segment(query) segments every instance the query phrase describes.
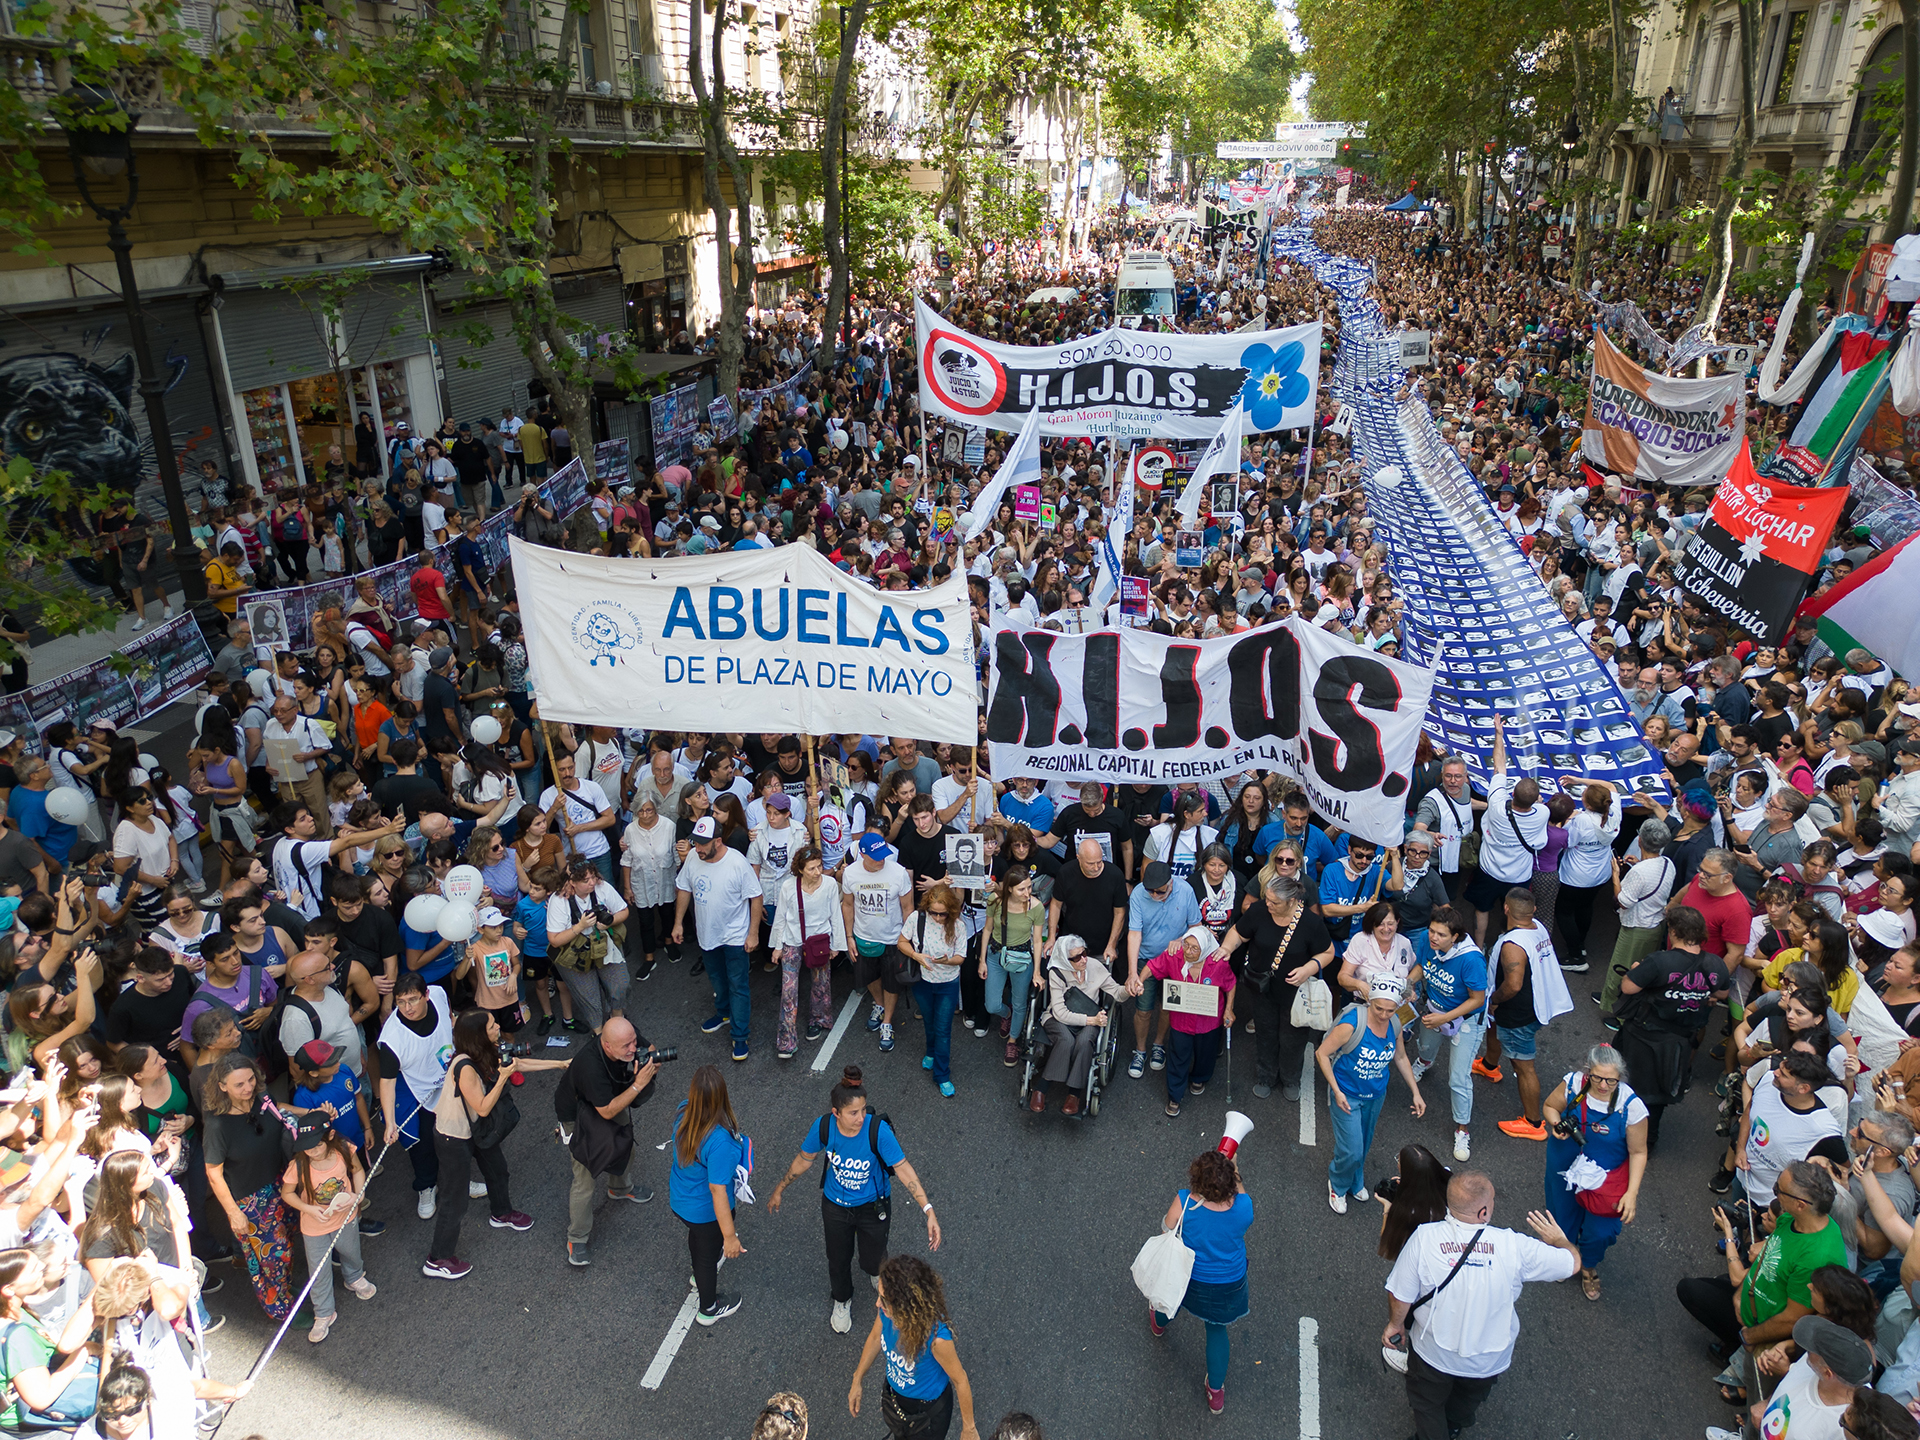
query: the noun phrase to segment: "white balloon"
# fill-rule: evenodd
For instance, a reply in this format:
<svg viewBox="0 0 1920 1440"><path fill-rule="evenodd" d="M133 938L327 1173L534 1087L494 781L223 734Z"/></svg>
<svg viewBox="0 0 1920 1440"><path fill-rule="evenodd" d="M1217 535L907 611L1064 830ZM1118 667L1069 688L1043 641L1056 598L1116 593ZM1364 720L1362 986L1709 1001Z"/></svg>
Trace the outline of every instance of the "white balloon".
<svg viewBox="0 0 1920 1440"><path fill-rule="evenodd" d="M404 917L407 924L416 931L425 933L434 930L447 903L439 894L422 894L411 899L405 908Z"/></svg>
<svg viewBox="0 0 1920 1440"><path fill-rule="evenodd" d="M442 882L442 891L449 904L472 906L482 893L485 883L481 872L472 865L463 864L453 867Z"/></svg>
<svg viewBox="0 0 1920 1440"><path fill-rule="evenodd" d="M48 791L45 807L50 818L59 823L75 826L85 821L88 815L88 806L84 797L75 788L60 786Z"/></svg>
<svg viewBox="0 0 1920 1440"><path fill-rule="evenodd" d="M265 669L255 669L247 673L247 684L257 699L266 700L273 690L273 676Z"/></svg>
<svg viewBox="0 0 1920 1440"><path fill-rule="evenodd" d="M460 942L471 938L476 929L476 911L472 905L449 903L440 913L436 928L442 938L451 942Z"/></svg>
<svg viewBox="0 0 1920 1440"><path fill-rule="evenodd" d="M481 744L492 745L500 739L503 732L500 722L490 715L482 715L473 720L471 726L471 736L474 741Z"/></svg>
<svg viewBox="0 0 1920 1440"><path fill-rule="evenodd" d="M836 430L831 433L831 442L835 450L843 450L847 448L849 441L848 432Z"/></svg>

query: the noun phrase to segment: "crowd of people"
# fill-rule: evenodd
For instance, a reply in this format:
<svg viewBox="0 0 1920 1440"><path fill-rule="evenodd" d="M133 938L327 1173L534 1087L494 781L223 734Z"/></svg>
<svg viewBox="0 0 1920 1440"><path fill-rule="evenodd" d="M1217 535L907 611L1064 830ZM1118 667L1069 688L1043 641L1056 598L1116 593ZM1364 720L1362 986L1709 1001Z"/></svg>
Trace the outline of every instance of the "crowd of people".
<svg viewBox="0 0 1920 1440"><path fill-rule="evenodd" d="M365 1210L375 1163L409 1171L428 1278L457 1283L468 1203L484 1199L491 1227L528 1232L505 1154L526 1075L548 1068L572 1171L564 1258L590 1266L596 1201L650 1203L632 1163L634 1114L659 1091L663 1052L641 1034L638 987L662 972L711 989L708 1062L792 1061L823 1041L846 994L864 992L850 1064L765 1204L772 1213L820 1155L830 1328L853 1332L856 1263L878 1294L847 1402L878 1363L889 1434L975 1437L974 1394L937 1272L919 1256L887 1253L896 1180L941 1248L938 1200L866 1093L864 1071L909 1043L937 1095L967 1104L954 1039L970 1035L1030 1075L1028 1111L1088 1115L1106 1053L1122 1083L1154 1079L1170 1121L1207 1088L1232 1030L1254 1053L1253 1104L1327 1105L1329 1210L1383 1202L1389 1351L1426 1440L1466 1425L1512 1357L1521 1283L1572 1278L1598 1303L1604 1258L1633 1222L1662 1121L1704 1064L1721 1102L1724 1276L1680 1280L1677 1300L1712 1333L1731 1419L1746 1432L1891 1440L1920 1436L1920 1338L1911 1291L1920 987L1913 901L1920 828L1920 738L1902 680L1866 651L1833 655L1808 625L1773 647L1731 630L1675 587L1673 564L1700 524L1700 501L1588 486L1575 456L1590 298L1368 207L1316 221L1325 250L1374 258L1388 318L1435 337L1422 392L1459 456L1665 758L1671 803L1570 777L1512 774L1496 721L1488 786L1424 740L1401 843L1384 846L1329 827L1285 776L1255 770L1172 787L993 776L985 750L899 736L665 732L540 720L510 572L489 573L475 529L491 505L527 539L608 555L666 556L806 543L882 589L915 588L966 571L982 636L1000 613L1071 631L1099 626L1094 558L1113 504L1114 447L1080 438L1044 447L1048 527L1002 511L964 545L951 526L1001 458L956 463L922 430L905 301L856 298L852 351L830 366L814 315L764 311L749 344L747 384L801 383L733 438L702 430L688 464L641 465L562 517L541 484L573 444L550 415L448 424L432 438L363 436L310 493L263 499L210 474L198 523L221 641L178 779L111 725L64 725L0 747L7 1070L0 1263L8 1429L123 1435L138 1414L165 1440L245 1390L209 1378L203 1341L228 1258L275 1322L292 1318L318 1344L339 1320L337 1288L374 1300L360 1241L387 1228ZM1141 496L1123 562L1152 581L1151 629L1205 638L1296 615L1388 655L1405 635L1393 558L1368 517L1362 458L1325 429L1336 401L1323 384L1316 431L1251 439L1232 508L1203 510L1204 562L1181 568L1168 494ZM752 1196L751 1152L720 1063L698 1063L676 1105L666 1206L685 1229L701 1326L740 1309L719 1273L744 1247L734 1214ZM1166 1213L1197 1255L1184 1308L1205 1326L1205 1404L1224 1409L1231 1325L1249 1312L1251 1200L1230 1157L1207 1150ZM1061 341L1108 324L1113 267L1140 229L1115 221L1081 269L957 274L944 300L955 324L1002 341ZM1179 329L1326 320L1329 372L1340 324L1311 273L1178 254ZM1529 1234L1489 1228L1495 1193L1473 1159L1475 1092L1512 1069L1518 1109L1496 1132L1542 1146L1543 1194ZM1444 1048L1451 1144L1403 1149L1389 1189L1365 1172L1393 1075L1419 1118ZM317 605L310 650L251 632L238 605L277 579L307 579L313 546L340 591ZM1603 295L1637 297L1661 329L1683 324L1693 282L1624 247L1597 255ZM1588 987L1614 1039L1542 1075L1542 1037ZM100 524L137 606L149 528L113 509ZM410 555L411 615L397 615L355 570ZM948 874L946 839L982 834L990 876L978 889ZM779 1394L753 1429L772 1440L805 1435L805 1402ZM1213 1015L1165 1004L1167 985L1212 986ZM533 1059L517 1036L575 1040L566 1060ZM1765 309L1737 301L1721 323L1764 336ZM1823 586L1866 557L1843 539L1827 555ZM1048 280L1079 291L1067 304L1023 298ZM1038 1436L1030 1416L1009 1415L995 1435ZM1756 450L1785 417L1755 407Z"/></svg>

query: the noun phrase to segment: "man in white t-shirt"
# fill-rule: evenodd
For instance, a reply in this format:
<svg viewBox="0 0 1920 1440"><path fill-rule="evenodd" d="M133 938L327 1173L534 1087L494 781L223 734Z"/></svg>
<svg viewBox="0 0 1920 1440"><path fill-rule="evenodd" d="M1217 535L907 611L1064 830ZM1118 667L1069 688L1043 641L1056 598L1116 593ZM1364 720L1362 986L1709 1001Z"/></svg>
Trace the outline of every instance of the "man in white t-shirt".
<svg viewBox="0 0 1920 1440"><path fill-rule="evenodd" d="M609 836L618 818L604 790L594 780L578 778L576 757L567 754L556 759L554 770L559 784L545 788L538 805L551 816L551 823L563 834L572 855L591 864L607 882L612 883L614 860Z"/></svg>
<svg viewBox="0 0 1920 1440"><path fill-rule="evenodd" d="M1841 1126L1818 1092L1823 1088L1836 1085L1838 1078L1830 1073L1826 1058L1791 1050L1779 1058L1770 1074L1752 1086L1751 1103L1746 1107L1736 1152L1740 1157L1740 1185L1751 1206L1760 1211L1773 1203L1776 1182L1788 1165L1805 1158L1820 1139L1841 1134Z"/></svg>
<svg viewBox="0 0 1920 1440"><path fill-rule="evenodd" d="M1792 1341L1806 1353L1792 1363L1767 1402L1758 1433L1772 1440L1846 1440L1850 1435L1874 1432L1848 1429L1840 1423L1853 1404L1857 1390L1872 1380L1874 1352L1858 1334L1821 1315L1805 1315L1794 1323Z"/></svg>
<svg viewBox="0 0 1920 1440"><path fill-rule="evenodd" d="M288 802L277 809L272 821L281 834L270 845L271 865L275 883L286 903L311 921L321 914L323 874L338 854L351 847L367 845L387 834L400 834L408 824L404 817L373 831L365 831L323 839L316 839L316 816L305 802Z"/></svg>
<svg viewBox="0 0 1920 1440"><path fill-rule="evenodd" d="M1463 898L1476 912L1476 940L1484 951L1489 917L1500 913L1509 888L1530 885L1534 857L1547 841L1548 809L1541 801L1539 783L1530 777L1516 778L1508 772L1504 740L1504 717L1495 716L1490 778L1483 820L1478 872L1464 889Z"/></svg>
<svg viewBox="0 0 1920 1440"><path fill-rule="evenodd" d="M894 859L895 851L877 832L864 834L858 845L859 858L848 862L840 878L844 919L854 945L855 983L866 987L871 1000L866 1029L880 1032L880 1050L891 1051L894 1044L892 1017L899 992L889 973L888 963L914 905L914 884L909 872Z"/></svg>
<svg viewBox="0 0 1920 1440"><path fill-rule="evenodd" d="M750 1007L748 946L760 933L764 889L747 859L719 838L716 821L707 815L694 822L692 847L676 878L677 901L672 943L684 943L686 912L693 905L696 937L715 998L715 1011L701 1026L704 1033L715 1034L731 1020L732 1058L744 1062L749 1056Z"/></svg>
<svg viewBox="0 0 1920 1440"><path fill-rule="evenodd" d="M1472 1425L1479 1407L1511 1363L1520 1325L1515 1305L1525 1282L1568 1280L1580 1269L1579 1251L1546 1212L1529 1212L1527 1222L1539 1239L1490 1225L1496 1192L1490 1179L1480 1172L1460 1171L1448 1181L1446 1218L1418 1226L1402 1250L1386 1282L1390 1314L1382 1345L1407 1351L1406 1387L1418 1437L1443 1437Z"/></svg>
<svg viewBox="0 0 1920 1440"><path fill-rule="evenodd" d="M622 948L610 933L605 936L604 957L598 965L585 969L559 961L561 952L579 938L597 950L599 934L629 919L627 903L588 860L577 856L568 867L566 881L547 901L548 954L555 958L555 969L563 978L574 1001L574 1013L597 1035L609 1019L622 1015L630 978Z"/></svg>
<svg viewBox="0 0 1920 1440"><path fill-rule="evenodd" d="M332 752L331 742L311 717L301 714L293 700L284 695L275 698L270 717L262 732L268 767L282 800L306 804L314 817L316 837L330 839L333 833L322 763Z"/></svg>

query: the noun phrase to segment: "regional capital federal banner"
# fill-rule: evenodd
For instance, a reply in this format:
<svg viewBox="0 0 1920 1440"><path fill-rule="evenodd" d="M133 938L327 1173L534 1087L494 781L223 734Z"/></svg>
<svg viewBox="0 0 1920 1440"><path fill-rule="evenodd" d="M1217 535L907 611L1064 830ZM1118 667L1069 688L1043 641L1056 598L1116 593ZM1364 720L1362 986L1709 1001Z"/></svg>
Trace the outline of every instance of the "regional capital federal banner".
<svg viewBox="0 0 1920 1440"><path fill-rule="evenodd" d="M859 732L971 744L977 739L977 687L969 601L964 574L925 590L881 592L837 568L810 546L650 560L588 556L529 544L515 537L510 544L533 686L543 718L581 723L709 731Z"/></svg>
<svg viewBox="0 0 1920 1440"><path fill-rule="evenodd" d="M1295 618L1234 636L1188 641L1135 629L1069 635L1011 624L997 626L986 736L997 778L1019 776L1162 784L1210 780L1255 768L1283 771L1297 780L1318 813L1343 830L1383 844L1400 843L1421 723L1429 702L1434 672L1378 655Z"/></svg>
<svg viewBox="0 0 1920 1440"><path fill-rule="evenodd" d="M1757 476L1744 439L1728 475L1718 488L1707 517L1681 561L1677 576L1682 587L1749 633L1759 645L1772 645L1784 637L1788 622L1819 567L1822 552L1850 492L1844 487L1801 488Z"/></svg>
<svg viewBox="0 0 1920 1440"><path fill-rule="evenodd" d="M1596 466L1637 481L1673 485L1716 483L1727 474L1744 434L1745 378L1743 372L1704 379L1671 378L1640 368L1596 329L1594 336L1594 372L1584 424L1583 456Z"/></svg>
<svg viewBox="0 0 1920 1440"><path fill-rule="evenodd" d="M952 326L922 300L916 299L916 346L920 361L920 398L926 412L1003 431L1020 429L1031 411L1039 410L1043 436L1204 439L1215 435L1236 398L1243 400L1249 433L1308 427L1314 411L1322 333L1320 322L1251 334L1187 335L1114 328L1077 340L1049 346L1015 346L987 340Z"/></svg>

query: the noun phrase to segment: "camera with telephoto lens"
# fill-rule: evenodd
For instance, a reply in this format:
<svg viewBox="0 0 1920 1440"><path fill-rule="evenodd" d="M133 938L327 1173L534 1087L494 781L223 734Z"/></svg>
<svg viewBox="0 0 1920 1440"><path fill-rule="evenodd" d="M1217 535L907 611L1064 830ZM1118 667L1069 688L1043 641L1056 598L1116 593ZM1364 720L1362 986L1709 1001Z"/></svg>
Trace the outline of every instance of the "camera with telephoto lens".
<svg viewBox="0 0 1920 1440"><path fill-rule="evenodd" d="M529 1043L518 1042L503 1038L498 1044L498 1058L503 1065L520 1058L529 1058L533 1053L533 1048Z"/></svg>
<svg viewBox="0 0 1920 1440"><path fill-rule="evenodd" d="M665 1063L675 1061L679 1058L677 1047L652 1047L643 1055L638 1058L638 1064L643 1066L648 1063Z"/></svg>

